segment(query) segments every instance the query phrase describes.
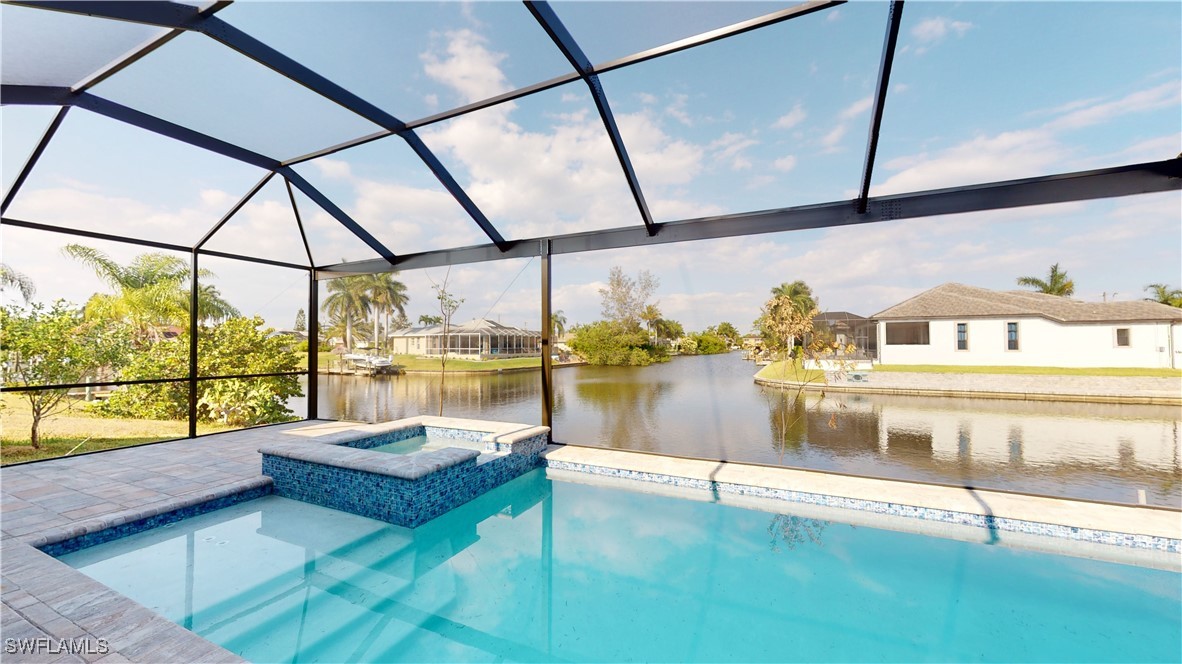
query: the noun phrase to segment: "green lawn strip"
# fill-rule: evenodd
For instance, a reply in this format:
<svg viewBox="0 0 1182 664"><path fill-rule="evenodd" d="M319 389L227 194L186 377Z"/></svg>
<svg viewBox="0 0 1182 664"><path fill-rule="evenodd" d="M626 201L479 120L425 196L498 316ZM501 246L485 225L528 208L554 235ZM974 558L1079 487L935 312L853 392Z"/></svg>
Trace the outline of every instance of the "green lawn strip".
<svg viewBox="0 0 1182 664"><path fill-rule="evenodd" d="M755 377L764 380L784 381L791 383L804 383L821 385L825 384L824 372L816 370L805 370L799 362L791 362L783 360L774 362L762 368Z"/></svg>
<svg viewBox="0 0 1182 664"><path fill-rule="evenodd" d="M873 371L880 372L934 373L949 374L977 374L1099 376L1132 377L1182 377L1182 370L1170 369L1105 367L1098 368L1035 367L1019 366L959 366L937 365L893 365L875 365Z"/></svg>

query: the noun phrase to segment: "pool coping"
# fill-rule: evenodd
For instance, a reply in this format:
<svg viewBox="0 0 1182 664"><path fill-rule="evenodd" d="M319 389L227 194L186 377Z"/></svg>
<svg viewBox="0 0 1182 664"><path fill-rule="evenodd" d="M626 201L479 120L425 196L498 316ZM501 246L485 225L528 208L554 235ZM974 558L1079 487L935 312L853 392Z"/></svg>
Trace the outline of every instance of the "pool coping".
<svg viewBox="0 0 1182 664"><path fill-rule="evenodd" d="M826 506L855 514L859 512L974 527L992 532L1020 533L1130 548L1161 551L1175 556L1182 552L1182 518L1177 510L1075 501L969 488L959 488L886 479L867 478L814 471L672 457L590 447L552 446L542 453L546 468L713 492L717 496L726 495L772 499L784 503Z"/></svg>

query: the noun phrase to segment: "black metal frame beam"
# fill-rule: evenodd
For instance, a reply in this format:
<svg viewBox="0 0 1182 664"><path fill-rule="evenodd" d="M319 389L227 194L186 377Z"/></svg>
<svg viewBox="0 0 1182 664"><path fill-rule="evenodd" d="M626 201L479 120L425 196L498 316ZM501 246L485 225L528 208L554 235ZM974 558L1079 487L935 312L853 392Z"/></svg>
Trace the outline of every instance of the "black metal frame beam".
<svg viewBox="0 0 1182 664"><path fill-rule="evenodd" d="M877 150L880 132L899 31L901 23L904 4L903 0L895 0L890 6L878 81L873 103L867 148L860 191L858 199L858 210L860 214L866 212L869 192Z"/></svg>
<svg viewBox="0 0 1182 664"><path fill-rule="evenodd" d="M524 0L527 8L573 67L587 84L627 182L647 232L651 236L657 234L659 227L654 223L636 174L602 86L590 61L546 0Z"/></svg>
<svg viewBox="0 0 1182 664"><path fill-rule="evenodd" d="M591 73L597 75L692 48L843 4L847 0L813 0L799 5L693 36L592 67ZM406 128L416 129L567 84L579 80L582 76L576 73L566 74L449 110L407 122ZM365 136L285 161L285 165L295 164L331 154L389 136L394 132L385 131Z"/></svg>
<svg viewBox="0 0 1182 664"><path fill-rule="evenodd" d="M289 167L281 166L278 161L224 141L121 105L86 92L75 93L66 88L42 86L17 86L5 85L0 88L0 98L6 103L37 105L76 106L149 131L273 172L280 172L348 229L383 257L393 258L394 254L318 190ZM228 214L218 225L229 219ZM241 207L242 201L231 213ZM262 259L255 259L259 262L269 262Z"/></svg>
<svg viewBox="0 0 1182 664"><path fill-rule="evenodd" d="M522 241L506 252L487 245L412 254L400 257L393 268L376 261L359 261L318 268L317 274L325 278L402 269L415 269L539 256L539 240L550 239L552 255L799 230L825 228L942 215L955 214L1182 190L1182 157L1167 160L1110 168L869 198L865 214L859 214L854 200L663 223L660 235L650 236L640 227L627 227Z"/></svg>
<svg viewBox="0 0 1182 664"><path fill-rule="evenodd" d="M272 171L263 176L251 189L234 204L210 230L206 232L202 238L194 245L194 249L201 249L229 220L234 215L243 207L274 177L275 173Z"/></svg>
<svg viewBox="0 0 1182 664"><path fill-rule="evenodd" d="M509 246L505 240L435 155L403 121L255 38L213 15L202 13L193 7L170 2L132 2L77 0L17 0L14 4L43 9L199 32L303 87L382 128L403 138L406 142L495 245Z"/></svg>
<svg viewBox="0 0 1182 664"><path fill-rule="evenodd" d="M315 262L310 247L299 210L290 181L285 178L284 181L285 187L288 194L290 204L294 215L301 240L305 249L308 260L308 265L315 267Z"/></svg>
<svg viewBox="0 0 1182 664"><path fill-rule="evenodd" d="M62 106L46 128L41 138L26 160L8 192L5 195L3 201L0 205L0 215L7 211L14 199L50 142L66 116L70 107Z"/></svg>

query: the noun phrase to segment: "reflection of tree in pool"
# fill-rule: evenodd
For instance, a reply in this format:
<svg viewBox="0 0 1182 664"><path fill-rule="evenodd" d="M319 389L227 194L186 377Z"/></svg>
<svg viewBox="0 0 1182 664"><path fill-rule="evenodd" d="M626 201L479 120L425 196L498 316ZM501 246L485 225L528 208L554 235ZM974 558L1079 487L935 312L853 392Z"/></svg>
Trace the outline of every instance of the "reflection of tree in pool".
<svg viewBox="0 0 1182 664"><path fill-rule="evenodd" d="M650 451L657 449L659 442L660 423L658 416L658 407L675 385L670 381L640 382L605 380L592 380L576 382L575 389L578 400L583 404L592 406L603 416L599 440L614 448L640 449Z"/></svg>
<svg viewBox="0 0 1182 664"><path fill-rule="evenodd" d="M811 543L820 546L824 546L821 536L822 531L832 522L783 514L773 516L768 527L768 533L771 538L769 546L773 552L778 552L783 548L791 550L802 544Z"/></svg>

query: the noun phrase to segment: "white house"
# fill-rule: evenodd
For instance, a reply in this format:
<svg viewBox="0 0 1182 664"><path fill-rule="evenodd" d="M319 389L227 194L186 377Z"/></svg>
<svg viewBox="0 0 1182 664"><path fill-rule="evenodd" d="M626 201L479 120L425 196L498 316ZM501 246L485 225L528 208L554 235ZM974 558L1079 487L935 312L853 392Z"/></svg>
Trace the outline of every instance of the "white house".
<svg viewBox="0 0 1182 664"><path fill-rule="evenodd" d="M478 319L449 326L447 347L449 355L463 359L482 360L518 357L540 356L540 345L541 333L504 325L487 319ZM388 336L391 353L436 357L442 355L444 344L443 326L437 325L399 330Z"/></svg>
<svg viewBox="0 0 1182 664"><path fill-rule="evenodd" d="M878 325L879 359L882 364L1177 368L1182 367L1182 309L1150 301L1084 302L1064 297L1025 291L995 291L950 282L924 292L873 316Z"/></svg>

